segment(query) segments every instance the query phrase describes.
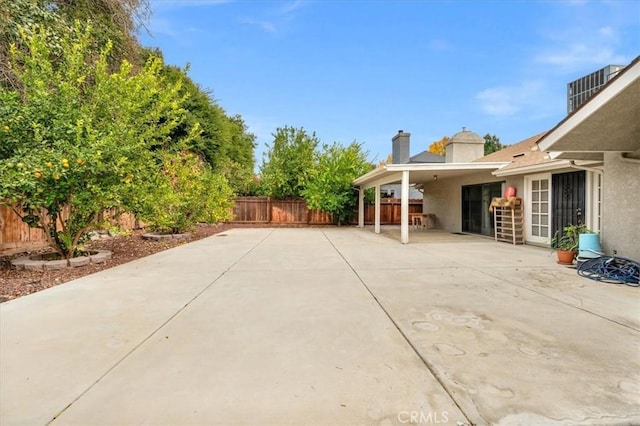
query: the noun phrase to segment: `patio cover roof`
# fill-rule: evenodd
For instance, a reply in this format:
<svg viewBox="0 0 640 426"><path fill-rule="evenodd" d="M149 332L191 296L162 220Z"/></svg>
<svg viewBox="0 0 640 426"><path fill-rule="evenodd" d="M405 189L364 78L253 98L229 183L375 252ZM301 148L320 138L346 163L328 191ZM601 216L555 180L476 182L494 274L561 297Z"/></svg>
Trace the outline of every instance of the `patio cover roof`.
<svg viewBox="0 0 640 426"><path fill-rule="evenodd" d="M483 171L492 172L509 163L503 162L480 162L478 163L423 163L391 164L380 167L354 180L353 184L363 189L375 187L375 206L374 233L380 233L380 186L385 184L401 182L402 186L401 197L401 241L404 245L409 242L409 213L408 196L410 184L421 183L433 180L435 175L439 179L466 175ZM358 227L364 227L364 191L360 191L358 211Z"/></svg>
<svg viewBox="0 0 640 426"><path fill-rule="evenodd" d="M605 151L614 152L631 152L640 150L640 55L613 79L591 98L572 114L568 116L557 125L538 142L540 150L550 152L551 158L570 159L601 160Z"/></svg>
<svg viewBox="0 0 640 426"><path fill-rule="evenodd" d="M477 163L423 163L391 164L380 167L356 179L353 183L355 186L359 186L365 189L379 185L401 182L403 171L409 171L410 180L409 184L422 183L433 180L435 175L439 179L462 176L484 171L492 172L508 164L508 162L479 162Z"/></svg>

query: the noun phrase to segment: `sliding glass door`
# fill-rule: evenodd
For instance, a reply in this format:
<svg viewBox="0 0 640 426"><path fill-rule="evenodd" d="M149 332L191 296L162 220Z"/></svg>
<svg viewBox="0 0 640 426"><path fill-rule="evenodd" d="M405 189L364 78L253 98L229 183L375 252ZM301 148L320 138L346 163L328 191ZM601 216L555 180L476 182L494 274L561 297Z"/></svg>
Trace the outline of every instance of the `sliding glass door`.
<svg viewBox="0 0 640 426"><path fill-rule="evenodd" d="M494 226L493 215L489 210L489 206L493 197L502 197L504 182L495 182L484 184L462 186L462 231L465 232L485 235L490 236L494 236Z"/></svg>

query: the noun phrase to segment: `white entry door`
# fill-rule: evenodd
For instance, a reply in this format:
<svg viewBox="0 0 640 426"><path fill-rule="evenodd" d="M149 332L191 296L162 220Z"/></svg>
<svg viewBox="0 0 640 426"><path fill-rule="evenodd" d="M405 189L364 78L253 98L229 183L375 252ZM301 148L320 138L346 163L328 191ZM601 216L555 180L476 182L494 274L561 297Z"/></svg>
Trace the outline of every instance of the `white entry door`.
<svg viewBox="0 0 640 426"><path fill-rule="evenodd" d="M527 197L526 206L526 240L530 242L548 244L552 238L551 231L551 174L539 174L525 177L525 192Z"/></svg>

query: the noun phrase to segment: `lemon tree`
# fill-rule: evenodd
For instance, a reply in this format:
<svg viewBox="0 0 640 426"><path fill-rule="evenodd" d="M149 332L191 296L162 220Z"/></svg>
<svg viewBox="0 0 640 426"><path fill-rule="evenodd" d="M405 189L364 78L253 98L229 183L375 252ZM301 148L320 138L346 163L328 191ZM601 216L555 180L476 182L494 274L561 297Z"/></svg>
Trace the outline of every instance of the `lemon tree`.
<svg viewBox="0 0 640 426"><path fill-rule="evenodd" d="M60 40L61 52L54 54L48 46L44 27L32 27L29 32L21 31L22 44L26 49L12 49L11 67L18 83L18 89L0 88L0 202L13 208L31 226L43 229L51 246L67 259L73 257L84 235L99 224L102 212L109 209L139 210L153 204L151 187L158 173L158 160L154 154L168 145L170 132L181 122L183 114L180 81L168 82L161 77L162 61L152 56L138 72L125 60L115 70L108 62L110 43L102 47L97 56L90 26L77 24Z"/></svg>

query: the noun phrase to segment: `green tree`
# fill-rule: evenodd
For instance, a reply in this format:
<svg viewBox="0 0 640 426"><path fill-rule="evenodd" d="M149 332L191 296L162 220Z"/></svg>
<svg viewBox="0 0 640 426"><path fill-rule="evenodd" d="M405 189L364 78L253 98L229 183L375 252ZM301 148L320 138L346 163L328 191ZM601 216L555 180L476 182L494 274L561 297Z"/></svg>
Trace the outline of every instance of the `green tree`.
<svg viewBox="0 0 640 426"><path fill-rule="evenodd" d="M170 81L183 81L182 94L187 97L183 105L185 112L185 120L172 131L172 140L180 140L192 132L194 127L200 128L197 137L191 138L188 149L201 156L212 169L226 177L234 192L245 193L253 180L255 136L247 131L247 127L240 116L230 116L217 103L209 92L203 89L187 75L188 70L173 66L165 66L164 73Z"/></svg>
<svg viewBox="0 0 640 426"><path fill-rule="evenodd" d="M154 195L150 198L151 204L142 214L141 218L155 230L164 233L179 233L193 230L197 222L216 222L230 218L230 209L232 205L233 193L224 177L213 173L208 165L196 155L187 151L177 153L166 151L161 154L162 160L162 170L151 189Z"/></svg>
<svg viewBox="0 0 640 426"><path fill-rule="evenodd" d="M367 154L359 143L354 142L345 147L337 143L330 145L324 145L321 152L317 153L317 162L313 172L313 177L307 183L305 188L302 192L309 208L322 210L333 215L334 219L338 224L347 223L353 214L357 203L357 189L353 187L352 183L354 179L370 170L372 166L367 160Z"/></svg>
<svg viewBox="0 0 640 426"><path fill-rule="evenodd" d="M254 177L255 155L254 157L255 144L255 135L249 132L245 123L240 115L235 115L227 118L230 129L230 139L221 145L221 157L214 165L214 169L218 171L226 178L233 189L240 194L245 194L250 193Z"/></svg>
<svg viewBox="0 0 640 426"><path fill-rule="evenodd" d="M62 57L61 39L67 37L76 20L85 23L91 22L94 29L93 36L95 43L86 48L92 49L94 54L98 55L101 47L109 41L113 45L108 54L108 61L112 71L116 70L122 60L126 59L137 67L144 63L139 54L139 47L135 32L147 22L150 10L148 0L0 0L0 85L17 88L18 82L10 67L10 49L13 44L20 50L26 51L27 47L23 45L19 29L30 33L37 28L45 28L48 45L55 57Z"/></svg>
<svg viewBox="0 0 640 426"><path fill-rule="evenodd" d="M140 60L140 46L135 32L145 25L149 18L151 11L148 0L36 0L46 9L55 10L69 23L77 21L90 23L94 29L94 39L97 46L101 46L111 41L113 47L109 54L109 63L117 66L124 58L135 65L144 65Z"/></svg>
<svg viewBox="0 0 640 426"><path fill-rule="evenodd" d="M311 178L315 163L315 151L320 141L314 133L309 134L302 128L298 129L286 126L278 129L274 135L274 141L272 145L267 145L267 150L264 155L261 170L262 188L265 195L277 198L296 198L301 196Z"/></svg>
<svg viewBox="0 0 640 426"><path fill-rule="evenodd" d="M488 133L484 136L485 143L484 144L484 156L489 154L500 150L504 148L504 145L501 144L499 139L496 135L492 135Z"/></svg>
<svg viewBox="0 0 640 426"><path fill-rule="evenodd" d="M30 226L43 229L51 246L67 259L74 255L83 236L99 224L99 218L104 210L115 208L139 209L149 203L147 190L157 171L153 154L167 143L168 137L182 118L180 84L167 84L160 76L163 64L158 58L151 58L137 75L132 72L133 66L125 60L115 73L109 72L109 43L95 56L91 28L78 23L60 41L62 56L53 55L45 28L36 25L30 32L20 31L25 50L13 49L13 72L22 88L20 93L6 88L0 89L0 202L14 208Z"/></svg>

